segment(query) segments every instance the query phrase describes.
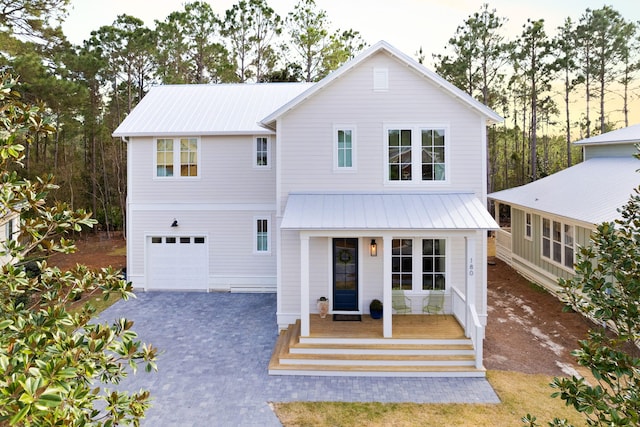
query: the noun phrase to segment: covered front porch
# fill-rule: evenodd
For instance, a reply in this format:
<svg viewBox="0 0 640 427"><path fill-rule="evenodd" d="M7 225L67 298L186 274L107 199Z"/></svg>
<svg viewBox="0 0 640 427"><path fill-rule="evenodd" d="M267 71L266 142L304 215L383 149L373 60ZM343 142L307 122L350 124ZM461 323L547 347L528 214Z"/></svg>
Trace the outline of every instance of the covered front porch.
<svg viewBox="0 0 640 427"><path fill-rule="evenodd" d="M482 371L482 345L486 312L486 231L497 226L482 204L471 194L290 194L281 227L289 242L298 242L296 250L299 255L299 320L287 328L297 330L288 340L296 340L294 349L301 345L320 345L337 346L351 344L385 346L386 357L401 356L406 350L405 345L448 345L453 340L462 340L470 347L473 370ZM445 302L440 315L423 314L424 302L431 294L444 290ZM409 307L401 312L394 309L393 294L397 288L404 291ZM370 302L375 299L382 301L383 315L381 320L373 321L369 318ZM319 319L317 301L323 297L330 300L327 319ZM361 315L362 321L332 321L332 314ZM456 350L439 349L440 353L454 358ZM373 349L359 349L355 352L376 353ZM407 363L421 365L424 360ZM419 349L428 353L434 349Z"/></svg>

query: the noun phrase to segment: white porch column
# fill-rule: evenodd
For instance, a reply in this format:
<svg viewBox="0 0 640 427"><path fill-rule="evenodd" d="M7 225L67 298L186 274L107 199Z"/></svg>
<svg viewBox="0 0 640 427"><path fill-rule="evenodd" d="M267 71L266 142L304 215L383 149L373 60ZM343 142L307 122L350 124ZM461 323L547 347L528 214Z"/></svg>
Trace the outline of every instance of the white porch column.
<svg viewBox="0 0 640 427"><path fill-rule="evenodd" d="M474 329L474 323L469 308L470 305L476 306L476 285L475 287L476 279L476 266L477 260L475 259L476 249L476 239L473 237L465 236L466 246L466 261L465 268L466 266L465 293L466 297L465 318L465 332L468 337Z"/></svg>
<svg viewBox="0 0 640 427"><path fill-rule="evenodd" d="M301 327L301 336L306 337L310 335L310 312L309 308L310 304L309 299L309 284L310 280L309 261L309 236L301 232L300 233L300 281L301 297L300 301Z"/></svg>
<svg viewBox="0 0 640 427"><path fill-rule="evenodd" d="M392 237L387 235L383 236L383 336L386 338L392 338Z"/></svg>

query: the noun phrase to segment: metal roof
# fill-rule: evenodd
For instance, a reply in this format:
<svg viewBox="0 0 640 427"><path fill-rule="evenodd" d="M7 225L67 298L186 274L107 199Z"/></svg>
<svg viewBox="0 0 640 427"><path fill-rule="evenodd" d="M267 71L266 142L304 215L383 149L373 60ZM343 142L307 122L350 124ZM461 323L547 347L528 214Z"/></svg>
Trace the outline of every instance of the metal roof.
<svg viewBox="0 0 640 427"><path fill-rule="evenodd" d="M629 143L640 143L640 123L635 125L629 126L624 128L612 131L599 135L574 142L574 144L579 145L606 144Z"/></svg>
<svg viewBox="0 0 640 427"><path fill-rule="evenodd" d="M546 177L525 185L489 194L488 197L499 201L593 224L612 221L620 217L617 210L627 203L634 189L640 185L640 175L637 171L640 167L640 161L632 157L608 157L591 159Z"/></svg>
<svg viewBox="0 0 640 427"><path fill-rule="evenodd" d="M258 124L259 120L310 87L311 83L268 83L263 84L222 84L200 85L166 85L153 87L113 133L114 137L141 136L167 136L171 135L192 136L230 134L259 134L272 133Z"/></svg>
<svg viewBox="0 0 640 427"><path fill-rule="evenodd" d="M281 226L282 229L315 230L456 230L498 229L499 227L480 200L470 193L428 193L359 193L337 194L291 193L288 198Z"/></svg>
<svg viewBox="0 0 640 427"><path fill-rule="evenodd" d="M321 80L308 90L271 112L260 121L263 125L270 128L275 128L275 121L282 115L306 99L322 89L365 60L378 52L383 51L399 60L450 95L460 100L462 103L475 110L486 118L488 124L500 123L504 120L500 115L455 86L434 72L428 69L411 57L407 55L385 41L381 40Z"/></svg>

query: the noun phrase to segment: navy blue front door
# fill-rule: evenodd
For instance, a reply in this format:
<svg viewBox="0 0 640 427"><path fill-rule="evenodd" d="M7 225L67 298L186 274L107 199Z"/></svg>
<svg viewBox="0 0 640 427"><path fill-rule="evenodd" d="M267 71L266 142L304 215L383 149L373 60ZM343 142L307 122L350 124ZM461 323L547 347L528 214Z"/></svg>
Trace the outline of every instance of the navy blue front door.
<svg viewBox="0 0 640 427"><path fill-rule="evenodd" d="M333 238L333 291L334 311L358 311L358 239L354 238Z"/></svg>

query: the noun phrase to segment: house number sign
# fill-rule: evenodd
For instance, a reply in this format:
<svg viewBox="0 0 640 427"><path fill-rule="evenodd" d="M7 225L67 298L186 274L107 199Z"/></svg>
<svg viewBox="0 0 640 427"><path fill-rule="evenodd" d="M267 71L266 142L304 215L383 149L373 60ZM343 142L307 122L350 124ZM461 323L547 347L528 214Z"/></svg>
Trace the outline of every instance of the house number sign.
<svg viewBox="0 0 640 427"><path fill-rule="evenodd" d="M474 274L474 269L473 258L472 256L469 260L468 272L468 276L473 276Z"/></svg>

